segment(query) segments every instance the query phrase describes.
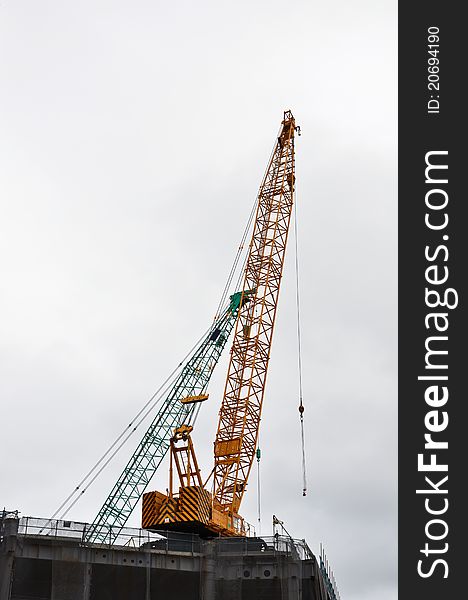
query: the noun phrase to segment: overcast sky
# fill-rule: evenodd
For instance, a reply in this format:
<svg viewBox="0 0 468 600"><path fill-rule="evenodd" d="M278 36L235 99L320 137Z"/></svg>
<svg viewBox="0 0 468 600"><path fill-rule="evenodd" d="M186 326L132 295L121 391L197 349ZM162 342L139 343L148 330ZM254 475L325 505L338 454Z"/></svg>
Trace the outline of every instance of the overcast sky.
<svg viewBox="0 0 468 600"><path fill-rule="evenodd" d="M262 534L271 534L272 513L282 519L293 536L306 539L315 552L323 541L344 600L395 600L396 587L396 1L190 1L0 0L0 389L2 404L0 447L0 505L32 516L49 516L211 322L285 110L291 108L303 133L296 143L305 412L309 492L302 498L293 246L288 250L262 421ZM195 433L196 448L205 475L212 469L211 453L226 368L226 355L215 375ZM136 443L136 438L73 510L72 519L91 522ZM256 522L256 482L252 481L241 511L249 522ZM151 490L168 487L165 465L152 483ZM129 524L139 526L139 510Z"/></svg>

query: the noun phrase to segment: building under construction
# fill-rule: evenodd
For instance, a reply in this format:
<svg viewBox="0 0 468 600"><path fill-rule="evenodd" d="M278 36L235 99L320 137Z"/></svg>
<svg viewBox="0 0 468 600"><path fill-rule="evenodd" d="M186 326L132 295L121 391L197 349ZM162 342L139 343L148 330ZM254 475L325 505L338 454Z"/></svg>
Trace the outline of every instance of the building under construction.
<svg viewBox="0 0 468 600"><path fill-rule="evenodd" d="M263 600L337 600L338 594L324 556L317 559L311 552L304 540L295 540L279 533L270 537L220 537L204 541L196 534L165 532L161 535L140 529L124 528L116 539L109 532L112 543L86 543L87 524L68 521L27 518L18 518L16 513L5 513L2 522L0 550L0 600Z"/></svg>
<svg viewBox="0 0 468 600"><path fill-rule="evenodd" d="M317 561L304 540L294 540L275 517L273 537L257 537L239 511L254 461L260 459L258 436L287 242L294 202L295 176L295 134L300 132L290 111L285 112L250 221L251 239L236 282L235 275L240 256L239 252L212 324L158 396L138 413L136 420L149 416L151 423L92 523L76 523L65 518L81 495L113 454L115 443L50 519L19 518L15 512L3 511L0 565L1 589L0 600L79 600L222 599L293 599L336 600L338 596L334 579L323 554ZM220 407L211 474L206 481L202 479L192 435L199 409L208 398L209 381L232 332L232 340L225 387ZM170 467L160 491L146 489L167 453ZM127 529L126 522L142 498L142 529ZM303 445L303 405L300 391L299 410ZM304 490L306 494L304 462Z"/></svg>

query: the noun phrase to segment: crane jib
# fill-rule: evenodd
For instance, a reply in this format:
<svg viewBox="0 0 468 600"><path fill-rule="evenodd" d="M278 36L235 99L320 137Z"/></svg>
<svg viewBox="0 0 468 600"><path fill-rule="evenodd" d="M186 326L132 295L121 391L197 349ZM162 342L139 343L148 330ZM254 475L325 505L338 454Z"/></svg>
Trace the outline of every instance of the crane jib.
<svg viewBox="0 0 468 600"><path fill-rule="evenodd" d="M270 352L285 253L293 202L294 182L294 143L295 123L291 112L286 112L284 118L281 131L258 195L258 207L245 272L243 289L257 289L248 305L241 307L234 335L223 400L221 407L215 445L214 491L213 506L222 511L237 514L244 493L255 453ZM226 445L230 447L228 455L223 449ZM239 447L233 453L234 444Z"/></svg>
<svg viewBox="0 0 468 600"><path fill-rule="evenodd" d="M180 488L178 494L173 491L173 469L170 473L170 493L150 492L143 497L143 527L151 529L170 529L194 531L206 536L221 535L245 535L246 527L239 510L256 452L261 413L286 248L293 204L295 177L294 137L299 131L291 111L286 111L258 196L252 236L248 251L243 282L241 295L214 447L214 460L212 493L200 484L201 479L189 432L182 433L177 431L171 440L171 460L177 461ZM211 513L206 512L207 496L211 504Z"/></svg>

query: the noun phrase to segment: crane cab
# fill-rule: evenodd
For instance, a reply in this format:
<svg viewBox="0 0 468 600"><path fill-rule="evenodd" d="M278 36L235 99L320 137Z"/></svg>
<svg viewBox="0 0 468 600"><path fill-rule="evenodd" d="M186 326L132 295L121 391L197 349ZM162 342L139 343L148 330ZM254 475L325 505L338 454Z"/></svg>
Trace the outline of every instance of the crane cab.
<svg viewBox="0 0 468 600"><path fill-rule="evenodd" d="M244 520L240 515L222 511L213 507L212 495L203 485L190 434L193 428L184 424L175 430L170 442L170 475L169 488L166 494L156 491L150 492L143 495L142 511L142 527L145 529L189 532L198 534L202 537L229 536L245 536L247 532ZM180 484L177 493L173 489L173 478L176 471Z"/></svg>

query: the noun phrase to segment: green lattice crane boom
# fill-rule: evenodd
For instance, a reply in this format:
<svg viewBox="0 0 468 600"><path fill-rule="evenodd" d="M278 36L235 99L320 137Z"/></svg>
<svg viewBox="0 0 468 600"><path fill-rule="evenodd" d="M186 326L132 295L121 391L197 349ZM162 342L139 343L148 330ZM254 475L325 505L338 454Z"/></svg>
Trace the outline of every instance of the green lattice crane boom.
<svg viewBox="0 0 468 600"><path fill-rule="evenodd" d="M206 336L189 357L169 393L113 488L85 535L85 541L113 543L124 526L167 452L174 429L191 420L198 402L207 399L206 391L214 369L220 357L238 315L242 296L240 291L231 296L229 306L215 321Z"/></svg>

